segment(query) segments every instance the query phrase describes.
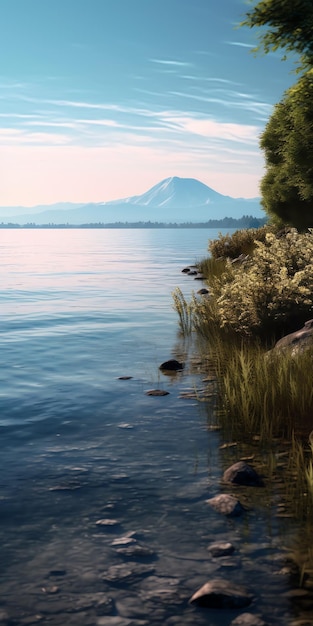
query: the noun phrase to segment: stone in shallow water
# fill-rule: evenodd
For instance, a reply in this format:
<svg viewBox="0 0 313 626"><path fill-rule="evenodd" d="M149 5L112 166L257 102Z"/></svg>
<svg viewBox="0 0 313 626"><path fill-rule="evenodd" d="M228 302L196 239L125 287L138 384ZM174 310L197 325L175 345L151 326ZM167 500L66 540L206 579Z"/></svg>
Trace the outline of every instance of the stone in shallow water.
<svg viewBox="0 0 313 626"><path fill-rule="evenodd" d="M213 509L222 514L231 517L240 516L245 510L240 501L233 496L226 494L221 494L205 501L213 508Z"/></svg>
<svg viewBox="0 0 313 626"><path fill-rule="evenodd" d="M133 582L139 579L154 573L154 568L146 565L137 564L133 564L129 565L122 564L111 566L106 572L101 575L102 580L109 582L116 583L121 583L126 581Z"/></svg>
<svg viewBox="0 0 313 626"><path fill-rule="evenodd" d="M93 609L98 616L105 615L111 615L114 611L114 602L112 598L106 594L101 592L95 593L81 593L78 598L73 599L73 605L71 609L72 612L79 612L88 610Z"/></svg>
<svg viewBox="0 0 313 626"><path fill-rule="evenodd" d="M207 549L214 558L226 556L230 555L234 552L235 548L230 542L217 542L209 545Z"/></svg>
<svg viewBox="0 0 313 626"><path fill-rule="evenodd" d="M250 613L243 613L237 617L231 622L230 626L266 626L265 622L257 616Z"/></svg>
<svg viewBox="0 0 313 626"><path fill-rule="evenodd" d="M149 396L162 396L169 395L169 392L165 391L166 390L156 389L150 389L152 390L148 390L144 393Z"/></svg>
<svg viewBox="0 0 313 626"><path fill-rule="evenodd" d="M100 526L109 527L113 527L119 525L119 524L118 520L106 518L104 519L100 519L96 521L96 525Z"/></svg>
<svg viewBox="0 0 313 626"><path fill-rule="evenodd" d="M167 361L162 363L159 367L160 370L175 371L179 371L183 369L184 369L184 363L180 362L175 359L171 359Z"/></svg>
<svg viewBox="0 0 313 626"><path fill-rule="evenodd" d="M107 616L98 618L96 622L97 626L148 626L149 622L145 620L136 620L132 619L124 618L120 616Z"/></svg>
<svg viewBox="0 0 313 626"><path fill-rule="evenodd" d="M111 546L122 546L134 544L137 544L137 539L133 536L137 533L133 532L131 532L123 536L116 538L111 544Z"/></svg>
<svg viewBox="0 0 313 626"><path fill-rule="evenodd" d="M223 477L223 482L228 482L239 485L252 486L263 486L263 482L261 478L257 473L252 466L243 461L239 461L231 466L224 472Z"/></svg>
<svg viewBox="0 0 313 626"><path fill-rule="evenodd" d="M253 597L251 593L244 587L227 580L217 578L210 581L203 585L192 597L189 602L203 607L225 609L235 609L248 606L252 601Z"/></svg>
<svg viewBox="0 0 313 626"><path fill-rule="evenodd" d="M147 547L139 544L134 543L131 545L119 548L115 551L122 556L129 558L135 558L133 559L140 558L154 557L157 555L154 551Z"/></svg>

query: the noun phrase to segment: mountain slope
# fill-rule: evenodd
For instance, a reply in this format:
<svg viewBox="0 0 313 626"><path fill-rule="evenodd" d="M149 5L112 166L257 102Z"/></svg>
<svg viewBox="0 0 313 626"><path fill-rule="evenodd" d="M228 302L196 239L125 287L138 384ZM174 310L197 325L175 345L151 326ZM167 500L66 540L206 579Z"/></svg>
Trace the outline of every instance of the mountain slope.
<svg viewBox="0 0 313 626"><path fill-rule="evenodd" d="M251 215L255 217L264 217L259 198L245 199L234 198L220 194L196 179L188 178L171 177L162 181L141 195L103 203L92 203L72 206L60 209L58 205L52 206L38 213L30 209L27 213L23 211L20 215L12 214L0 218L3 223L14 222L23 225L29 223L44 225L51 223L58 224L70 224L77 225L89 223L103 223L148 221L157 222L199 222L228 217L239 218L245 215ZM0 206L0 216L3 214Z"/></svg>
<svg viewBox="0 0 313 626"><path fill-rule="evenodd" d="M196 205L198 206L210 204L214 200L218 201L221 198L227 198L227 196L223 196L198 180L191 178L170 177L162 181L140 196L135 196L127 200L129 203L138 204L146 206L176 208L191 208Z"/></svg>

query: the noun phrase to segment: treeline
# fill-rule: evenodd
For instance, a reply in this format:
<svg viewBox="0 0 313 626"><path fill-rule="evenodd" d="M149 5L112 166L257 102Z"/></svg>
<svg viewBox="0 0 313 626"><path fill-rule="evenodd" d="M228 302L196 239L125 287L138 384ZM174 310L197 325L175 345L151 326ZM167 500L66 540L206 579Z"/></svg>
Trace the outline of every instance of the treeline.
<svg viewBox="0 0 313 626"><path fill-rule="evenodd" d="M267 222L268 218L258 218L251 216L243 216L237 219L228 217L221 219L212 219L205 222L193 222L175 223L153 222L149 221L145 222L141 221L137 222L91 223L76 225L66 223L64 224L55 224L51 223L46 225L40 225L33 223L22 225L14 223L0 223L0 228L7 229L97 229L124 229L128 228L139 229L165 229L200 228L238 228L236 229L257 228L262 226Z"/></svg>

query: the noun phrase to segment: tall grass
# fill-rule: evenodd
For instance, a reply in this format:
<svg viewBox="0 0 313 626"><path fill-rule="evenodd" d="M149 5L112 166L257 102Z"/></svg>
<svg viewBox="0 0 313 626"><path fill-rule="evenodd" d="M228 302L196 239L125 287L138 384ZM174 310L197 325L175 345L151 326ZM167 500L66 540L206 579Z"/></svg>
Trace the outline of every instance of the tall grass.
<svg viewBox="0 0 313 626"><path fill-rule="evenodd" d="M179 324L181 332L184 336L190 335L193 329L193 319L194 301L187 302L182 292L179 288L176 288L172 294L173 300L173 307L177 313L179 318Z"/></svg>
<svg viewBox="0 0 313 626"><path fill-rule="evenodd" d="M217 375L219 383L219 405L224 426L229 428L233 433L239 433L247 438L258 436L263 443L269 442L275 437L291 437L293 432L306 433L312 431L313 409L312 363L312 352L306 351L293 358L289 352L268 352L258 343L242 344L239 348L236 341L227 345L219 343L218 348L214 351Z"/></svg>
<svg viewBox="0 0 313 626"><path fill-rule="evenodd" d="M288 461L286 469L285 483L286 487L286 496L289 501L293 503L294 514L297 518L312 520L313 514L313 441L311 432L308 438L300 439L293 436L289 453Z"/></svg>
<svg viewBox="0 0 313 626"><path fill-rule="evenodd" d="M223 274L225 270L226 264L226 259L221 258L217 259L213 257L206 257L197 262L197 266L198 270L206 279L215 278L220 278Z"/></svg>

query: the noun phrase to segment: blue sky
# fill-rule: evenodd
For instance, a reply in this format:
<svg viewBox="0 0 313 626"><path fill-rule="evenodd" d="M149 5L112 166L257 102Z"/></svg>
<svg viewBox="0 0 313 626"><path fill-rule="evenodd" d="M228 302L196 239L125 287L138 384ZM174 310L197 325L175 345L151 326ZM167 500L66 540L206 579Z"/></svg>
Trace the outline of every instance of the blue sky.
<svg viewBox="0 0 313 626"><path fill-rule="evenodd" d="M249 5L241 0L1 0L0 75L0 165L1 171L0 206L47 204L61 201L84 202L100 202L142 193L161 180L170 176L195 177L221 193L237 197L259 196L259 183L263 173L263 156L259 148L259 137L272 111L273 106L296 79L291 61L281 62L279 53L255 57L250 51L257 41L257 33L246 28L237 28Z"/></svg>

